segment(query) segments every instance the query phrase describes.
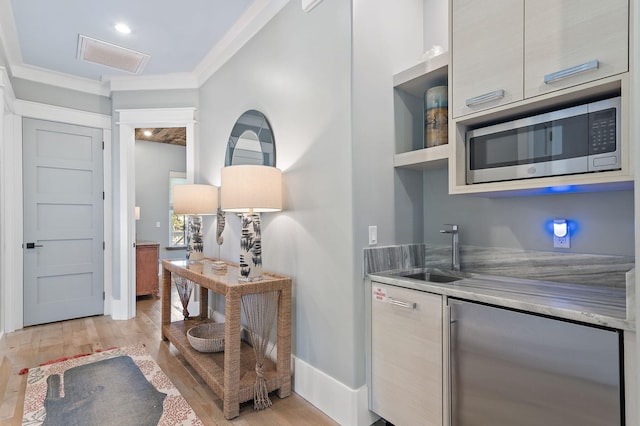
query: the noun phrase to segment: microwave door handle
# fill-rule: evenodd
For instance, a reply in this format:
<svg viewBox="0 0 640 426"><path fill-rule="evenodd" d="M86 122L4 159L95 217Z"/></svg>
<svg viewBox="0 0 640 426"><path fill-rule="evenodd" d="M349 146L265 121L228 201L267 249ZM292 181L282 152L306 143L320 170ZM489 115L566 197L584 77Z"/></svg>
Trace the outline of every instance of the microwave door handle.
<svg viewBox="0 0 640 426"><path fill-rule="evenodd" d="M545 156L552 156L553 152L552 147L553 129L551 126L547 126L545 130Z"/></svg>

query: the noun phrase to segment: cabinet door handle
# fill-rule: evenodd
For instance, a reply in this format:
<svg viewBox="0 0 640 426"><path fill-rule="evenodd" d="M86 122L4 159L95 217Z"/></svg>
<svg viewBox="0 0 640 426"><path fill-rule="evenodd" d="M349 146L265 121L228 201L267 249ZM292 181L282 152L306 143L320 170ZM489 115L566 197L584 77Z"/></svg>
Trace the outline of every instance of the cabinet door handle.
<svg viewBox="0 0 640 426"><path fill-rule="evenodd" d="M466 106L469 107L479 104L499 99L503 98L505 95L505 91L502 89L501 89L491 92L468 99L465 102Z"/></svg>
<svg viewBox="0 0 640 426"><path fill-rule="evenodd" d="M548 74L544 76L544 83L549 84L558 80L569 77L582 72L600 68L599 67L599 62L597 59L588 62Z"/></svg>
<svg viewBox="0 0 640 426"><path fill-rule="evenodd" d="M404 308L410 309L414 309L418 306L416 302L411 302L398 299L391 297L390 297L388 298L391 304L397 306Z"/></svg>

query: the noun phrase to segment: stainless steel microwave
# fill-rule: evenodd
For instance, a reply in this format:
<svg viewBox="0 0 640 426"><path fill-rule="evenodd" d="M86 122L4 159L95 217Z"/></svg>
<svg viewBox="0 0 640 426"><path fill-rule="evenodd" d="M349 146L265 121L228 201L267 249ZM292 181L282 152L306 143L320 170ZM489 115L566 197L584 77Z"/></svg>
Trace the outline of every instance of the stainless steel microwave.
<svg viewBox="0 0 640 426"><path fill-rule="evenodd" d="M467 184L603 171L621 169L620 117L621 107L621 97L617 97L554 111L472 130L466 133L466 178Z"/></svg>

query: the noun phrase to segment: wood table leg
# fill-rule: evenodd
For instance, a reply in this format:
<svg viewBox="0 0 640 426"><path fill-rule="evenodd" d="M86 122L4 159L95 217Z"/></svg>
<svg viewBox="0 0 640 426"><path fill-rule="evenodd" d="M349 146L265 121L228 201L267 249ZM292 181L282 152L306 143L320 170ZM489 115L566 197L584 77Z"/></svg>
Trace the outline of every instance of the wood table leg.
<svg viewBox="0 0 640 426"><path fill-rule="evenodd" d="M224 390L223 401L223 413L226 419L231 419L239 415L239 383L240 379L241 323L241 296L237 292L229 291L225 298L225 332L224 373L223 386Z"/></svg>

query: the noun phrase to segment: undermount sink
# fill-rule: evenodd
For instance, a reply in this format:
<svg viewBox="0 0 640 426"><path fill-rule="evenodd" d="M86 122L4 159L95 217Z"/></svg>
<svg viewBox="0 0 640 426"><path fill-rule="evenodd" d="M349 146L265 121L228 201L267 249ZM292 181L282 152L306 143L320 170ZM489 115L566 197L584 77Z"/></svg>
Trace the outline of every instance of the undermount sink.
<svg viewBox="0 0 640 426"><path fill-rule="evenodd" d="M403 275L401 276L408 278L432 282L437 283L447 283L457 281L462 279L462 277L452 276L438 273L428 272L420 272L411 274Z"/></svg>

